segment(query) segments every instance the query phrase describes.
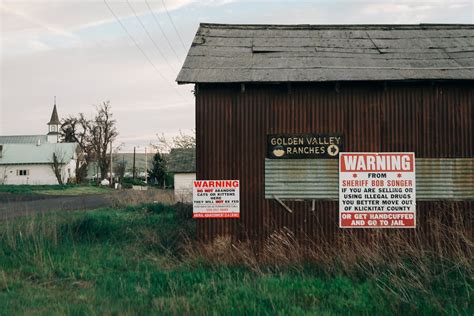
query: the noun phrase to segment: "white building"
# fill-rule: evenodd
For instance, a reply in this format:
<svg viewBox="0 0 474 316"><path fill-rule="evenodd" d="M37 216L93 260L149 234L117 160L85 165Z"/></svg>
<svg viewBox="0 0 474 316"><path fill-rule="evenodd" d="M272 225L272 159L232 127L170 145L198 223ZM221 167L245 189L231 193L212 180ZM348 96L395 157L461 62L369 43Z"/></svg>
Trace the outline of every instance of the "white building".
<svg viewBox="0 0 474 316"><path fill-rule="evenodd" d="M63 183L67 183L70 179L75 177L76 163L79 151L79 147L77 143L58 143L60 123L55 103L50 121L47 123L48 127L48 134L44 135L28 135L0 136L0 184L12 184L47 185L59 183L56 173L62 179ZM56 163L53 161L56 156Z"/></svg>
<svg viewBox="0 0 474 316"><path fill-rule="evenodd" d="M175 148L170 151L168 159L168 171L174 173L174 190L175 200L181 202L191 203L193 196L192 192L193 190L193 181L196 180L196 173L195 150L194 148L185 149Z"/></svg>

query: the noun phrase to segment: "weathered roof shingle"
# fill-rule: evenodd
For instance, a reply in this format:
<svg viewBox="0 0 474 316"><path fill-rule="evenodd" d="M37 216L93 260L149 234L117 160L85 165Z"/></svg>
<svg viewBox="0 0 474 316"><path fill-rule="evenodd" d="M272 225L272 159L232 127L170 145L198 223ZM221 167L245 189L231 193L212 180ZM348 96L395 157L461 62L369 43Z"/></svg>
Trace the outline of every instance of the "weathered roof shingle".
<svg viewBox="0 0 474 316"><path fill-rule="evenodd" d="M247 25L201 24L177 79L177 83L239 83L262 82L300 82L390 80L474 80L474 25L427 24L413 25Z"/></svg>

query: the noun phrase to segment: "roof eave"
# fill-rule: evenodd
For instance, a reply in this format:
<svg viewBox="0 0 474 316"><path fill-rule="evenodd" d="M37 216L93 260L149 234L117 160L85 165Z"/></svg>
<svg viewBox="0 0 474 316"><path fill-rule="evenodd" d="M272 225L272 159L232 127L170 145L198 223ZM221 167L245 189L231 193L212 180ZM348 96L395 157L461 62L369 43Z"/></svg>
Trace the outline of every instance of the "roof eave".
<svg viewBox="0 0 474 316"><path fill-rule="evenodd" d="M469 82L474 81L474 78L462 79L443 78L423 79L412 78L400 79L372 79L359 79L355 80L353 79L325 80L321 80L293 81L189 81L185 80L181 81L176 81L179 85L190 84L268 84L266 85L275 84L286 84L290 83L301 84L311 84L326 83L349 82L357 82L361 83L366 82L427 82Z"/></svg>

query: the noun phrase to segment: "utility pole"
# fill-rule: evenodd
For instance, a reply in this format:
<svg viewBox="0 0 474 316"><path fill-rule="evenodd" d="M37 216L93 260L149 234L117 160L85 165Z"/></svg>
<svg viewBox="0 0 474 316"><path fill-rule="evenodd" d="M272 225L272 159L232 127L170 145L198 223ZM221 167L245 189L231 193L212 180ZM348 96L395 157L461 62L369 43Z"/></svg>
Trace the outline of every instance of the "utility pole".
<svg viewBox="0 0 474 316"><path fill-rule="evenodd" d="M147 167L148 169L147 162L147 148L145 145L145 184L147 184Z"/></svg>
<svg viewBox="0 0 474 316"><path fill-rule="evenodd" d="M123 174L121 174L120 178L119 182L120 180L120 184L124 183L123 182L123 179L125 175L126 169L125 165L126 167L124 156L124 154L122 154L122 162Z"/></svg>
<svg viewBox="0 0 474 316"><path fill-rule="evenodd" d="M95 163L96 161L96 183L100 183L99 176L99 163L97 157Z"/></svg>
<svg viewBox="0 0 474 316"><path fill-rule="evenodd" d="M133 160L133 166L132 170L133 174L133 179L137 178L136 177L136 148L134 145Z"/></svg>
<svg viewBox="0 0 474 316"><path fill-rule="evenodd" d="M110 144L110 185L112 188L113 184L113 180L112 169L113 171L112 165L113 161L112 156L112 141Z"/></svg>

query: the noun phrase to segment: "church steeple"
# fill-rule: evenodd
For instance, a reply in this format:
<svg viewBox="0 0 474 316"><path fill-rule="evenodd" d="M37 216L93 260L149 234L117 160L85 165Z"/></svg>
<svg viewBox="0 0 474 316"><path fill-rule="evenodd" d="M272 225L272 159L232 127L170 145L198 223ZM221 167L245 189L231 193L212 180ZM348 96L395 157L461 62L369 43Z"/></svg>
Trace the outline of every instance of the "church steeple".
<svg viewBox="0 0 474 316"><path fill-rule="evenodd" d="M47 124L48 126L48 142L52 143L56 143L58 142L59 134L59 127L61 123L60 122L59 117L57 112L56 101L56 95L54 98L54 105L50 120Z"/></svg>

